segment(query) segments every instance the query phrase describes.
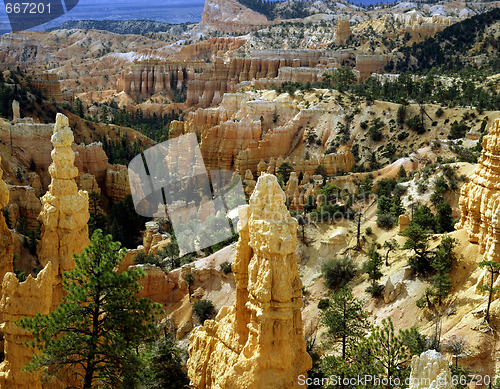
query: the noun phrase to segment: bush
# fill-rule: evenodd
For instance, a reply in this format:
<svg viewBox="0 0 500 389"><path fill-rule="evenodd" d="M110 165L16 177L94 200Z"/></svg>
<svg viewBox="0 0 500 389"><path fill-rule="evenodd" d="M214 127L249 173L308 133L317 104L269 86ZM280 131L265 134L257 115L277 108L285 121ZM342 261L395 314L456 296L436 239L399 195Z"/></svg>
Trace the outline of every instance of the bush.
<svg viewBox="0 0 500 389"><path fill-rule="evenodd" d="M386 229L390 229L393 228L396 223L396 219L392 214L388 213L379 213L377 217L377 223L378 227Z"/></svg>
<svg viewBox="0 0 500 389"><path fill-rule="evenodd" d="M201 299L193 304L193 312L198 318L202 324L207 320L213 318L215 314L215 308L211 300Z"/></svg>
<svg viewBox="0 0 500 389"><path fill-rule="evenodd" d="M326 299L321 299L318 303L318 309L323 310L327 309L330 305L330 300L325 298Z"/></svg>
<svg viewBox="0 0 500 389"><path fill-rule="evenodd" d="M440 107L436 110L435 114L437 118L438 116L438 118L442 116L444 114L444 110Z"/></svg>
<svg viewBox="0 0 500 389"><path fill-rule="evenodd" d="M371 285L366 288L365 290L366 292L371 294L372 297L376 298L381 297L384 289L384 286L380 284L374 284L376 285Z"/></svg>
<svg viewBox="0 0 500 389"><path fill-rule="evenodd" d="M466 124L462 122L458 123L456 120L452 125L451 127L450 134L447 139L457 139L464 138L466 134L470 129Z"/></svg>
<svg viewBox="0 0 500 389"><path fill-rule="evenodd" d="M424 205L415 211L411 222L418 225L423 229L428 231L432 231L436 232L436 218L428 206Z"/></svg>
<svg viewBox="0 0 500 389"><path fill-rule="evenodd" d="M397 137L397 139L401 141L402 140L406 139L409 135L409 133L405 131L406 132L399 133Z"/></svg>
<svg viewBox="0 0 500 389"><path fill-rule="evenodd" d="M369 225L367 228L366 226L365 232L367 235L371 235L373 232L371 227Z"/></svg>
<svg viewBox="0 0 500 389"><path fill-rule="evenodd" d="M220 270L225 274L227 274L231 272L232 271L232 267L230 262L226 261L220 264Z"/></svg>
<svg viewBox="0 0 500 389"><path fill-rule="evenodd" d="M416 115L406 122L408 123L407 124L410 129L416 132L420 135L425 133L425 129L422 122L421 117L417 115Z"/></svg>
<svg viewBox="0 0 500 389"><path fill-rule="evenodd" d="M356 274L357 270L353 262L346 255L346 257L330 259L322 265L322 274L325 280L325 284L328 288L333 290L335 289L344 287L349 281L353 279Z"/></svg>

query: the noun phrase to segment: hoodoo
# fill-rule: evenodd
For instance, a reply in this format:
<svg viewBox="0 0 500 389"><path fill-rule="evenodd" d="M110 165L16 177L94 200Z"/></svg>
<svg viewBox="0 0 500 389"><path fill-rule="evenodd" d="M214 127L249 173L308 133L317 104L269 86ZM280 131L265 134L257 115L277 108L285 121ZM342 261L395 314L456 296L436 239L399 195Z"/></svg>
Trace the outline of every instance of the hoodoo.
<svg viewBox="0 0 500 389"><path fill-rule="evenodd" d="M275 176L264 173L259 179L248 206L240 207L240 221L238 225L240 236L233 265L236 284L236 302L234 306L221 308L216 320L207 320L203 326L196 329L190 337L188 372L192 386L198 389L221 388L261 389L266 388L298 388L297 377L307 372L312 366L311 358L306 351L301 314L302 300L302 283L299 277L295 252L297 221L291 217L285 205L286 197Z"/></svg>
<svg viewBox="0 0 500 389"><path fill-rule="evenodd" d="M39 219L42 223L41 238L38 248L38 258L43 267L51 260L58 275L54 284L53 307L58 305L62 296L62 282L61 273L74 269L73 254L80 254L89 243L87 223L89 219L88 200L88 193L84 191L79 191L75 179L78 174L78 170L74 165L75 154L71 148L74 138L68 123L68 117L58 113L51 141L54 147L51 154L53 162L48 169L52 179L49 190L42 198L42 208Z"/></svg>

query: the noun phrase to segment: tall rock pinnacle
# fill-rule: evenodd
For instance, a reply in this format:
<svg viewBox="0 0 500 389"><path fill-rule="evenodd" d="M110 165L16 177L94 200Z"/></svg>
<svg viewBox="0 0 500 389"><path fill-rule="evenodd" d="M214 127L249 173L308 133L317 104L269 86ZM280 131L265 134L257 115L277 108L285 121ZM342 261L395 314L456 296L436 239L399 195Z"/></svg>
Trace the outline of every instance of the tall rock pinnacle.
<svg viewBox="0 0 500 389"><path fill-rule="evenodd" d="M240 208L240 221L238 225L240 236L232 268L235 275L236 287L236 304L232 307L222 307L215 321L210 320L193 331L190 340L188 371L192 386L199 389L220 388L259 389L298 388L298 376L306 373L312 366L311 358L306 351L301 314L302 300L302 284L298 274L298 267L295 253L297 221L291 217L285 205L286 197L274 175L264 174L259 177L249 205Z"/></svg>
<svg viewBox="0 0 500 389"><path fill-rule="evenodd" d="M42 208L38 219L42 222L41 240L38 246L38 255L41 265L45 266L51 260L58 274L54 288L54 305L58 304L62 295L62 284L61 274L74 268L73 254L80 254L89 243L87 223L89 219L88 200L88 193L84 191L79 191L75 179L78 174L78 170L74 165L75 154L71 148L74 138L68 123L68 118L61 114L57 114L56 121L51 139L54 148L51 154L53 162L48 169L52 179L48 192L41 198Z"/></svg>

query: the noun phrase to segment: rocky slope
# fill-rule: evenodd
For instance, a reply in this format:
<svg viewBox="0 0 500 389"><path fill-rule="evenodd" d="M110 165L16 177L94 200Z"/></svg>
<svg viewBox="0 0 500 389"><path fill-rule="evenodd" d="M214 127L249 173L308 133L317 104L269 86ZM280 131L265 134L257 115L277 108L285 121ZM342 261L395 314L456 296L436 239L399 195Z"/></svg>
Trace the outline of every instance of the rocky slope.
<svg viewBox="0 0 500 389"><path fill-rule="evenodd" d="M263 15L251 10L240 3L236 0L206 0L201 22L210 28L220 31L233 32L241 32L250 30L254 28L269 24L267 18Z"/></svg>
<svg viewBox="0 0 500 389"><path fill-rule="evenodd" d="M319 135L322 146L312 151L309 159L304 158L305 148L306 128L312 128L322 121L326 121L325 112L318 107L307 108L303 102L285 97L277 98L274 92L258 93L246 93L242 94L225 94L222 102L218 108L199 110L189 114L185 122L173 124L179 134L194 132L200 137L200 146L206 166L210 169L234 169L242 174L248 170L257 175L259 169L273 173L285 162L291 163L296 172L313 174L318 165L322 165L329 174L343 170L347 171L352 168L354 161L352 154L348 151L324 155L325 146L334 135L332 129L326 129Z"/></svg>

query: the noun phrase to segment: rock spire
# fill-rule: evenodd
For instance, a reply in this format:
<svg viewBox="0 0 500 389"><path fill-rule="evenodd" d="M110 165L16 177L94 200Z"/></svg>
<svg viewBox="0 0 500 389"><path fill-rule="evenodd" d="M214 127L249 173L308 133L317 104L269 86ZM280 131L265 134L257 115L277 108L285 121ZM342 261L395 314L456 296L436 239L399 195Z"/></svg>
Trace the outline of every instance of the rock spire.
<svg viewBox="0 0 500 389"><path fill-rule="evenodd" d="M188 373L193 387L198 389L221 388L257 389L272 388L298 388L298 376L307 372L312 366L311 358L306 351L301 314L302 300L302 284L298 274L297 260L295 254L297 221L291 217L285 205L286 196L273 175L263 174L259 178L249 204L239 208L240 218L238 225L240 236L234 261L232 266L236 283L236 301L234 306L222 308L215 320L209 320L201 327L196 328L190 338Z"/></svg>
<svg viewBox="0 0 500 389"><path fill-rule="evenodd" d="M58 112L51 141L54 148L51 154L53 162L48 168L52 179L48 192L41 198L42 208L38 219L42 222L41 240L38 246L38 258L43 267L51 260L58 275L54 287L54 306L58 305L62 294L62 273L74 268L73 254L80 254L89 243L87 223L89 219L88 200L88 193L84 191L79 191L75 179L78 174L78 170L74 165L75 154L71 148L74 138L66 116Z"/></svg>
<svg viewBox="0 0 500 389"><path fill-rule="evenodd" d="M411 367L410 384L409 389L453 389L451 373L446 360L440 353L434 350L429 350L418 356L414 356L411 363Z"/></svg>

